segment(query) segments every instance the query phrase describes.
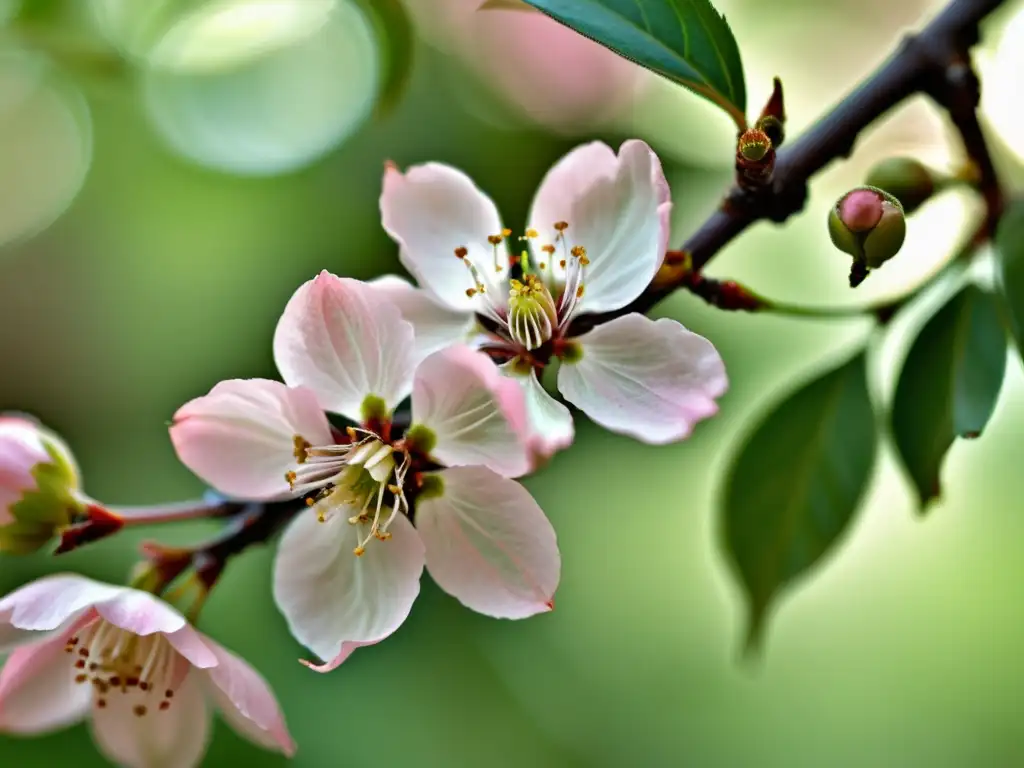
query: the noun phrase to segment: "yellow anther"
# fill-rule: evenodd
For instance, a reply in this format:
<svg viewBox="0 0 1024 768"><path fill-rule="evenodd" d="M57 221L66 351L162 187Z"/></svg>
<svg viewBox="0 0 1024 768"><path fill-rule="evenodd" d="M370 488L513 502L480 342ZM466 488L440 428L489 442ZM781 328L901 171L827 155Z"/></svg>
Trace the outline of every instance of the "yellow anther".
<svg viewBox="0 0 1024 768"><path fill-rule="evenodd" d="M550 255L554 254L557 248L552 244L546 244L541 246L541 250L546 253Z"/></svg>
<svg viewBox="0 0 1024 768"><path fill-rule="evenodd" d="M512 230L507 228L502 229L502 236L504 237L508 237L512 235Z"/></svg>
<svg viewBox="0 0 1024 768"><path fill-rule="evenodd" d="M546 262L541 261L538 266L540 270L544 270L548 267L547 266Z"/></svg>
<svg viewBox="0 0 1024 768"><path fill-rule="evenodd" d="M531 228L526 230L525 235L526 238L534 239L540 236L537 230Z"/></svg>
<svg viewBox="0 0 1024 768"><path fill-rule="evenodd" d="M305 463L308 457L308 449L312 447L311 444L299 435L295 435L293 438L293 456L299 464Z"/></svg>
<svg viewBox="0 0 1024 768"><path fill-rule="evenodd" d="M389 532L385 531L382 532L378 531L375 536L381 541L387 541L391 539L393 535Z"/></svg>
<svg viewBox="0 0 1024 768"><path fill-rule="evenodd" d="M357 437L357 433L354 427L348 426L346 429L346 433L350 439L354 441Z"/></svg>
<svg viewBox="0 0 1024 768"><path fill-rule="evenodd" d="M389 484L388 489L391 493L396 495L401 492L401 488L397 485Z"/></svg>
<svg viewBox="0 0 1024 768"><path fill-rule="evenodd" d="M305 499L305 502L307 506L312 507L315 503L315 498L311 496Z"/></svg>
<svg viewBox="0 0 1024 768"><path fill-rule="evenodd" d="M326 523L326 515L325 510L321 509L317 511L317 518L319 523Z"/></svg>
<svg viewBox="0 0 1024 768"><path fill-rule="evenodd" d="M582 284L578 286L576 293L577 298L582 298L584 294L584 284L583 286Z"/></svg>
<svg viewBox="0 0 1024 768"><path fill-rule="evenodd" d="M567 260L563 259L559 261L559 266L564 269L566 266L566 261Z"/></svg>
<svg viewBox="0 0 1024 768"><path fill-rule="evenodd" d="M499 245L502 241L502 235L491 235L487 238L489 243L495 246Z"/></svg>
<svg viewBox="0 0 1024 768"><path fill-rule="evenodd" d="M287 471L284 476L285 480L288 482L289 486L293 488L295 483L297 479L297 473L294 471Z"/></svg>
<svg viewBox="0 0 1024 768"><path fill-rule="evenodd" d="M454 252L457 258L464 259L468 254L468 248L461 246L455 249Z"/></svg>
<svg viewBox="0 0 1024 768"><path fill-rule="evenodd" d="M471 298L476 295L477 291L477 289L473 288L468 288L465 292L467 296L467 297Z"/></svg>
<svg viewBox="0 0 1024 768"><path fill-rule="evenodd" d="M363 555L365 552L365 548L362 546L357 546L353 551L354 555L358 557Z"/></svg>

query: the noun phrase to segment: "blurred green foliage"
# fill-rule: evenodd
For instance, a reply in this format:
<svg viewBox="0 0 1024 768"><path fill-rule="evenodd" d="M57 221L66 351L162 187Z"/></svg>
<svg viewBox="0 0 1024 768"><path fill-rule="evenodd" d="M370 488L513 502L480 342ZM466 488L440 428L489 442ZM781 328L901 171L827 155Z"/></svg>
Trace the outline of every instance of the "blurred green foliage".
<svg viewBox="0 0 1024 768"><path fill-rule="evenodd" d="M1020 709L1024 517L1018 511L1024 484L1016 449L1024 407L1019 366L1013 366L984 441L954 445L945 466L946 493L925 526L914 518L912 496L888 448L845 542L782 606L759 664L738 666L742 603L718 548L721 521L714 514L725 458L769 401L844 358L868 329L863 321L821 322L717 312L681 295L660 308L717 343L730 369L731 387L719 415L683 444L657 449L580 424L577 445L527 482L557 529L565 566L555 612L526 622L500 622L473 615L428 583L408 622L387 642L358 652L339 671L320 677L296 663L305 652L290 638L270 598L270 547L248 553L233 563L204 611L200 627L254 663L276 687L299 745L297 766L745 766L857 768L867 765L955 768L1024 765ZM269 342L278 314L295 287L323 268L362 279L397 269L396 251L379 226L377 204L383 162L448 161L472 174L513 221L521 221L540 176L574 141L499 120L482 120L458 94L472 93L467 74L420 45L408 95L386 120L366 126L321 163L283 177L246 180L201 169L173 156L157 139L131 86L112 84L92 95L95 153L85 188L68 213L42 235L0 251L0 408L33 412L69 440L80 462L88 492L109 503L159 502L197 494L202 487L173 457L165 424L178 405L228 377L275 376ZM845 260L828 251L823 217L837 190L816 184L807 215L781 230L761 227L722 254L714 270L792 299L845 297ZM114 581L124 579L142 535L131 532L65 558L0 559L1 591L59 567ZM41 740L0 739L0 764L103 766L81 727ZM675 241L713 207L729 172L686 167L665 154L675 199ZM259 751L219 727L205 765L281 766L285 760ZM193 541L214 531L210 524L147 532L171 543ZM792 0L788 38L799 41L809 5ZM928 246L936 259L953 246L941 237ZM927 233L911 226L908 248ZM672 127L683 144L690 126Z"/></svg>

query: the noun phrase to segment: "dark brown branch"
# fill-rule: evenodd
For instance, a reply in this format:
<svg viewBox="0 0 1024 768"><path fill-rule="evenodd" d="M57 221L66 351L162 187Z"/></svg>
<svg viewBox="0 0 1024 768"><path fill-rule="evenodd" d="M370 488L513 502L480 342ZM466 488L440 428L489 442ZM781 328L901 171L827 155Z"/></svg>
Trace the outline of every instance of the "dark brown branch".
<svg viewBox="0 0 1024 768"><path fill-rule="evenodd" d="M1002 196L975 112L978 88L966 52L978 41L978 24L1006 0L954 0L920 33L907 37L886 63L801 136L778 151L772 185L750 192L737 186L730 190L722 207L714 212L680 249L690 255L693 270L699 270L738 235L754 223L763 219L781 223L802 210L806 201L808 180L832 161L849 156L860 133L895 106L914 94L927 93L947 109L964 140L964 145L979 170L991 220L996 221L1002 207ZM661 280L630 304L614 312L582 316L573 324L572 333L580 333L618 316L635 312L646 313L681 284Z"/></svg>

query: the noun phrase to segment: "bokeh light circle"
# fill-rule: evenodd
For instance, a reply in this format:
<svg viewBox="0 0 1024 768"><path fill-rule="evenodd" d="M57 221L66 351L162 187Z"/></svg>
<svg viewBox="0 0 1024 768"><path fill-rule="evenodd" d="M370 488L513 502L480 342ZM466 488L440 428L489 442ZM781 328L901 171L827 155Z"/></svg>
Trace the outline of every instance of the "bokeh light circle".
<svg viewBox="0 0 1024 768"><path fill-rule="evenodd" d="M10 48L0 54L0 180L0 245L23 239L47 227L68 208L84 183L92 159L92 130L88 106L81 94L69 84L57 78L45 60Z"/></svg>
<svg viewBox="0 0 1024 768"><path fill-rule="evenodd" d="M350 0L218 0L175 13L159 2L140 15L137 4L98 0L94 6L99 26L113 42L143 63L142 86L146 110L157 133L173 151L208 168L243 175L272 175L302 168L338 146L364 123L372 111L379 87L379 52L372 24Z"/></svg>

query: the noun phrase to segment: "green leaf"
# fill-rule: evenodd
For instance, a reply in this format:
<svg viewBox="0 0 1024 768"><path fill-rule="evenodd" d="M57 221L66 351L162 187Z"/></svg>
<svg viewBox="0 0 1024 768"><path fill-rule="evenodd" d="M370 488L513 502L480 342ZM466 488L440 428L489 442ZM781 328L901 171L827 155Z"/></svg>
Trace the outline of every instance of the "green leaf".
<svg viewBox="0 0 1024 768"><path fill-rule="evenodd" d="M412 22L401 0L355 0L376 29L384 69L381 88L376 109L377 117L385 116L398 102L403 94L411 76L413 63L414 34Z"/></svg>
<svg viewBox="0 0 1024 768"><path fill-rule="evenodd" d="M746 129L746 92L740 52L729 26L708 0L524 0L527 4L534 7L581 34L664 77L682 85L725 110L733 119L741 131ZM480 9L515 7L509 0L487 0Z"/></svg>
<svg viewBox="0 0 1024 768"><path fill-rule="evenodd" d="M995 238L1000 287L1009 316L1011 330L1018 350L1018 354L1024 356L1024 198L1019 198L1011 202L1001 219Z"/></svg>
<svg viewBox="0 0 1024 768"><path fill-rule="evenodd" d="M876 453L876 425L868 392L864 354L808 384L783 401L759 424L728 471L724 505L724 545L748 600L748 628L745 651L749 653L760 648L768 612L778 594L815 566L835 545L852 520L870 476Z"/></svg>
<svg viewBox="0 0 1024 768"><path fill-rule="evenodd" d="M900 376L893 406L892 425L897 448L918 492L922 509L940 494L939 474L944 457L956 437L974 438L983 431L994 409L1005 373L1006 357L1006 339L994 298L974 286L967 286L938 311L925 325L911 347Z"/></svg>

